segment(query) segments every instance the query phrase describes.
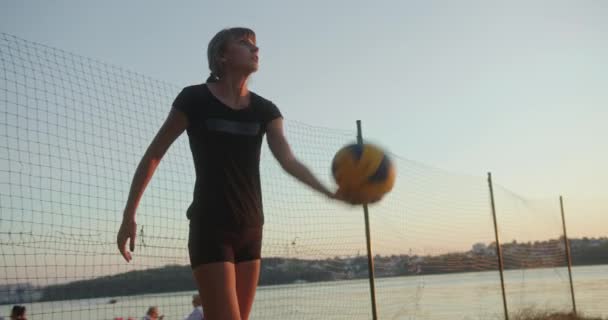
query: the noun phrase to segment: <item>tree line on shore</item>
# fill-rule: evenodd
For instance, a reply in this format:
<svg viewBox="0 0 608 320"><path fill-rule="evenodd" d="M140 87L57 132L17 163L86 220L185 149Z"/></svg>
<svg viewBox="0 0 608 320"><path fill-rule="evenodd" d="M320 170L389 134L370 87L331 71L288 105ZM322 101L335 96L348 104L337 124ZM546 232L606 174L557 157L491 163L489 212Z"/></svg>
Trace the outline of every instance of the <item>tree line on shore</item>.
<svg viewBox="0 0 608 320"><path fill-rule="evenodd" d="M164 267L134 271L91 279L39 287L26 284L20 287L4 290L10 295L1 300L5 303L16 303L98 298L196 290L191 271L189 266L170 265ZM495 244L477 243L469 251L448 253L437 255L399 255L383 256L377 254L374 258L376 277L408 276L497 270L498 264ZM338 257L327 259L306 259L271 257L263 258L259 284L262 286L309 282L333 281L368 278L367 256L355 256L353 257ZM566 266L565 245L562 238L552 240L522 243L513 242L501 244L505 269L549 268ZM608 264L608 238L570 239L572 251L572 261L574 266Z"/></svg>

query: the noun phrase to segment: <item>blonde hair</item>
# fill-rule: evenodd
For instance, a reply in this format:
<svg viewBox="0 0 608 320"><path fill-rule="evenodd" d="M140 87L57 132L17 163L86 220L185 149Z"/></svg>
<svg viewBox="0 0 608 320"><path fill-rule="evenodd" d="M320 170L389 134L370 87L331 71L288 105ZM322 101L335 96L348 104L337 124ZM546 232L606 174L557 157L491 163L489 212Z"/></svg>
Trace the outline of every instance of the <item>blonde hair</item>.
<svg viewBox="0 0 608 320"><path fill-rule="evenodd" d="M255 42L256 36L254 31L248 28L238 27L233 28L229 28L219 31L210 41L208 45L207 54L209 68L211 72L207 82L218 81L222 75L223 69L223 65L221 61L221 58L225 51L228 43L231 41L243 38L251 39Z"/></svg>

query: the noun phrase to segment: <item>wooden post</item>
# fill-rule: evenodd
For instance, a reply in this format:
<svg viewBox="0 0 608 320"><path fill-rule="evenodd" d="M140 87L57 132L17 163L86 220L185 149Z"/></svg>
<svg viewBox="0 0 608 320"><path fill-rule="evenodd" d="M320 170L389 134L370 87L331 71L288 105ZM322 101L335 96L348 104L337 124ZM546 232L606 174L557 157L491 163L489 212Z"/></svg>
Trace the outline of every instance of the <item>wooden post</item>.
<svg viewBox="0 0 608 320"><path fill-rule="evenodd" d="M372 320L378 320L377 311L376 299L375 284L375 277L374 264L371 246L371 239L369 217L368 207L367 204L363 204L365 224L366 239L368 264L368 273L370 288L371 299L372 313ZM359 146L363 146L363 139L362 134L361 121L357 119L357 142Z"/></svg>
<svg viewBox="0 0 608 320"><path fill-rule="evenodd" d="M496 213L494 195L493 190L492 177L490 172L488 172L488 181L490 193L491 205L493 219L494 225L495 237L496 249L500 276L503 301L504 314L505 320L509 320L505 288L503 271L504 269L502 252L499 239L498 232Z"/></svg>

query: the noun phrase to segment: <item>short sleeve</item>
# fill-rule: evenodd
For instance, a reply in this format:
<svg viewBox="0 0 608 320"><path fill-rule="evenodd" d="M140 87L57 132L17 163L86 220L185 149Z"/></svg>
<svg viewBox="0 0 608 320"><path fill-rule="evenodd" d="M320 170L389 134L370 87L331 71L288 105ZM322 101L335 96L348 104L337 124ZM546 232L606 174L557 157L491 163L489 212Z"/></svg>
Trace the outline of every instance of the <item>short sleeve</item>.
<svg viewBox="0 0 608 320"><path fill-rule="evenodd" d="M194 100L194 96L190 87L186 87L178 94L174 101L172 105L173 108L182 112L185 114L189 121L192 117L193 109L195 104Z"/></svg>
<svg viewBox="0 0 608 320"><path fill-rule="evenodd" d="M277 106L272 102L268 101L266 105L264 117L264 122L267 124L273 120L284 117L282 115L282 114Z"/></svg>

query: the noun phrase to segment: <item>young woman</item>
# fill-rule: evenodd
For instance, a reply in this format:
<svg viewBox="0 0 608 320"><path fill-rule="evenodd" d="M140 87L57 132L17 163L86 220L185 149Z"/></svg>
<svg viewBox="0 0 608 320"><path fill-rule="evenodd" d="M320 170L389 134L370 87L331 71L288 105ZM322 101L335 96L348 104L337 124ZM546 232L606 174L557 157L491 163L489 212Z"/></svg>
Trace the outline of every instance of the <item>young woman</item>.
<svg viewBox="0 0 608 320"><path fill-rule="evenodd" d="M188 245L192 270L197 283L206 318L212 320L225 320L248 319L254 298L260 270L260 254L262 242L263 216L259 168L261 144L265 133L271 152L285 171L313 189L331 198L354 203L348 195L334 194L322 185L304 165L295 158L283 133L283 119L280 111L272 102L248 90L247 81L250 75L258 69L258 49L254 32L245 28L232 28L220 31L211 40L208 47L208 60L211 74L206 83L187 87L177 96L167 118L144 155L135 173L117 240L118 248L127 261L131 260L135 244L136 230L135 214L138 203L159 162L171 144L185 129L188 135L196 172L196 180L193 200L187 212L190 222L189 241ZM128 240L130 251L125 248Z"/></svg>

